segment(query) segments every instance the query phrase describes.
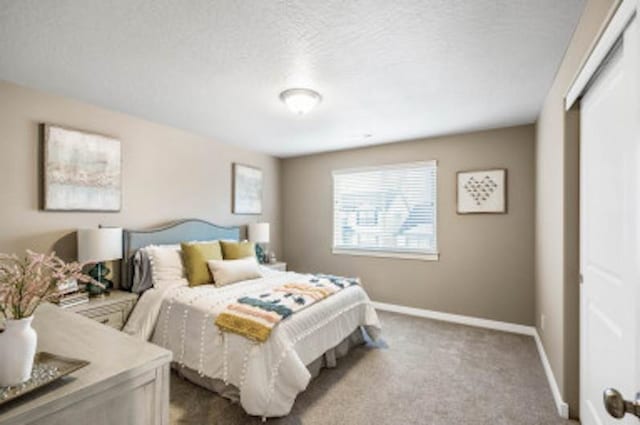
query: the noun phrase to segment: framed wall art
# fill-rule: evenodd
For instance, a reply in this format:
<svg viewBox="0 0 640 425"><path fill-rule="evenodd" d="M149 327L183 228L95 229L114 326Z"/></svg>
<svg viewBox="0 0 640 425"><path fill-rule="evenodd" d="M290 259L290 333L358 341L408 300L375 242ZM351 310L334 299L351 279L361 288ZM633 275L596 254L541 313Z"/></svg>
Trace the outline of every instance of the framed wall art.
<svg viewBox="0 0 640 425"><path fill-rule="evenodd" d="M457 173L457 210L458 214L503 214L507 213L507 169L491 169L489 170L465 171Z"/></svg>
<svg viewBox="0 0 640 425"><path fill-rule="evenodd" d="M257 215L262 214L263 174L261 169L245 165L234 163L232 171L233 175L233 191L232 212L236 214Z"/></svg>
<svg viewBox="0 0 640 425"><path fill-rule="evenodd" d="M46 124L43 127L42 154L42 187L41 202L43 210L52 211L86 211L117 212L121 210L122 195L121 190L122 169L121 158L121 145L119 140L107 136Z"/></svg>

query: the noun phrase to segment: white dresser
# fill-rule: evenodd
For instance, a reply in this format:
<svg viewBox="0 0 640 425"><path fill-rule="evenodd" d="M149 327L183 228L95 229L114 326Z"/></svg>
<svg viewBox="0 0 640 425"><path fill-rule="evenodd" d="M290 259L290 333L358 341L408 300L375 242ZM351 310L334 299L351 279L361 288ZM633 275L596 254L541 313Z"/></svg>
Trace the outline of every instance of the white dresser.
<svg viewBox="0 0 640 425"><path fill-rule="evenodd" d="M149 343L140 341L116 330L77 314L62 310L50 304L44 304L37 310L33 324L38 334L38 350L73 358L91 361L90 365L71 374L63 384L54 383L49 387L0 407L0 425L66 425L169 425L169 385L171 352Z"/></svg>

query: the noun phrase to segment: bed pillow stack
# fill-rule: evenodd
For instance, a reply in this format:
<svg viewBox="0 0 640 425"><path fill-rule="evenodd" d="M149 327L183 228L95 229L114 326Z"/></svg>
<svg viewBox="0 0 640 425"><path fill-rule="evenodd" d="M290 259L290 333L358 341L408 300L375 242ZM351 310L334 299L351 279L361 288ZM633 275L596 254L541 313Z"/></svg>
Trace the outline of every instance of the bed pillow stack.
<svg viewBox="0 0 640 425"><path fill-rule="evenodd" d="M212 278L206 263L211 260L222 260L223 256L220 244L217 240L212 242L182 243L181 247L187 278L189 282L189 286L197 286L212 283Z"/></svg>
<svg viewBox="0 0 640 425"><path fill-rule="evenodd" d="M255 254L255 246L252 242L212 241L206 242L185 242L178 245L152 245L142 249L148 258L150 265L150 275L153 286L163 286L163 282L171 283L182 279L191 287L214 283L219 287L242 280L257 278L262 276ZM140 270L136 270L139 275Z"/></svg>

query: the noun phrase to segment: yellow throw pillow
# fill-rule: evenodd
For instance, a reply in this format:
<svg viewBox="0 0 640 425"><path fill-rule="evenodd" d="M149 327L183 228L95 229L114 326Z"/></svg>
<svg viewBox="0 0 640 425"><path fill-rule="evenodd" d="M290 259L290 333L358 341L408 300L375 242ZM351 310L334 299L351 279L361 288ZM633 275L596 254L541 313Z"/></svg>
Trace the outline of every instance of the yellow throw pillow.
<svg viewBox="0 0 640 425"><path fill-rule="evenodd" d="M207 265L207 261L212 260L222 260L222 253L219 241L214 242L198 243L182 243L181 248L183 255L183 260L186 271L187 278L189 282L189 286L196 286L211 283L212 278Z"/></svg>
<svg viewBox="0 0 640 425"><path fill-rule="evenodd" d="M246 241L242 242L238 242L220 241L222 248L223 256L225 260L232 260L255 256L255 244L251 242Z"/></svg>

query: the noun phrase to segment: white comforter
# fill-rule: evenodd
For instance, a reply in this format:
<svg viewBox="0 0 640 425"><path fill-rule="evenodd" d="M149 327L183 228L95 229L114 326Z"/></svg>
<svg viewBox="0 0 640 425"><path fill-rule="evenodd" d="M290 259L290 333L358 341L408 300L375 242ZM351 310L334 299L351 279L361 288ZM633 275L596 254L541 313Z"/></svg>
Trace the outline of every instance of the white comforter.
<svg viewBox="0 0 640 425"><path fill-rule="evenodd" d="M263 278L238 283L220 288L208 285L191 288L184 286L184 281L165 282L143 294L125 327L125 332L151 341L172 351L175 362L197 371L203 376L222 380L239 388L241 404L247 413L265 417L282 416L289 413L297 396L309 383L311 375L305 366L338 344L360 326L365 326L371 337L377 338L381 325L365 291L359 286L349 287L295 314L277 325L268 341L261 344L253 342L239 335L220 332L214 322L216 317L227 304L244 295L300 279L302 276L295 273L270 272Z"/></svg>

